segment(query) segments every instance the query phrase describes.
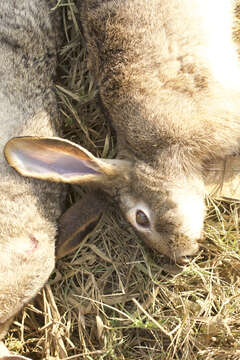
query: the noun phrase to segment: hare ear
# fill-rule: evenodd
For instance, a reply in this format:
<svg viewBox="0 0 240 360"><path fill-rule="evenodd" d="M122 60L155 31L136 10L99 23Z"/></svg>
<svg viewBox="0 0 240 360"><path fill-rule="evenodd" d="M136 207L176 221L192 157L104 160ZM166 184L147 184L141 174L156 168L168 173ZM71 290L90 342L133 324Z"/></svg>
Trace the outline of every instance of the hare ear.
<svg viewBox="0 0 240 360"><path fill-rule="evenodd" d="M22 175L50 181L69 183L78 183L94 181L99 182L111 181L115 178L127 174L130 165L129 161L119 160L97 159L89 152L80 146L69 141L58 138L19 137L13 138L6 144L4 151L5 156L10 165L18 171Z"/></svg>
<svg viewBox="0 0 240 360"><path fill-rule="evenodd" d="M208 195L218 199L222 199L227 198L240 201L240 156L227 156L223 159L219 159L212 162L207 165L207 174L205 180L206 191Z"/></svg>
<svg viewBox="0 0 240 360"><path fill-rule="evenodd" d="M108 200L106 199L106 195L98 191L85 194L81 200L77 202L64 213L61 217L59 221L59 234L57 243L56 248L56 257L60 258L71 253L79 247L81 242L83 242L93 232L100 220L108 204Z"/></svg>

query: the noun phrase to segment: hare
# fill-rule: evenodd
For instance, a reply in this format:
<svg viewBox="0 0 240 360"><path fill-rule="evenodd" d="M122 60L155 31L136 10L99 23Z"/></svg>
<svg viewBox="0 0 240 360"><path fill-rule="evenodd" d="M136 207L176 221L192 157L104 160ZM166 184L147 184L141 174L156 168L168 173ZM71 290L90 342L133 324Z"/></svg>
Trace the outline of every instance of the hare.
<svg viewBox="0 0 240 360"><path fill-rule="evenodd" d="M1 129L0 146L0 289L0 341L4 336L13 317L39 290L47 280L54 267L55 259L55 246L56 222L62 210L62 186L21 177L7 164L3 154L3 148L8 139L14 136L37 134L41 136L52 136L56 134L55 125L58 116L55 95L53 89L53 78L56 66L56 45L59 36L56 31L58 26L57 19L54 14L50 14L50 1L27 0L19 1L1 1L0 6L1 19L0 26L0 125ZM18 359L17 355L11 356L0 343L0 359Z"/></svg>
<svg viewBox="0 0 240 360"><path fill-rule="evenodd" d="M44 182L38 180L23 178L6 163L3 150L6 143L11 137L34 135L49 137L55 136L58 122L58 112L54 90L54 84L53 79L55 75L57 55L56 50L61 41L60 19L56 11L51 11L51 5L55 5L56 1L42 0L24 0L20 2L11 0L0 3L0 12L2 20L0 24L0 124L1 129L0 146L0 297L0 359L28 359L17 355L11 355L4 345L2 341L14 316L43 286L48 279L55 265L55 240L58 218L62 214L64 198L66 192L64 185ZM102 197L95 193L94 198L95 207L91 208L91 195L85 198L74 208L63 214L60 223L64 229L58 243L58 258L70 252L76 247L76 243L93 230L99 219L104 208ZM82 221L78 228L71 223L75 216L75 210L82 217ZM71 240L68 235L73 227L76 232L75 237Z"/></svg>
<svg viewBox="0 0 240 360"><path fill-rule="evenodd" d="M128 220L147 244L178 262L185 262L198 251L199 241L203 236L203 223L205 212L206 172L207 164L238 152L240 147L240 73L236 49L232 39L233 2L229 0L127 0L123 1L97 0L80 0L79 5L81 22L88 50L89 68L98 85L101 105L115 128L118 144L117 159L99 159L80 146L57 138L31 138L25 137L11 140L5 148L6 157L11 165L23 175L57 182L76 183L95 183L114 197Z"/></svg>

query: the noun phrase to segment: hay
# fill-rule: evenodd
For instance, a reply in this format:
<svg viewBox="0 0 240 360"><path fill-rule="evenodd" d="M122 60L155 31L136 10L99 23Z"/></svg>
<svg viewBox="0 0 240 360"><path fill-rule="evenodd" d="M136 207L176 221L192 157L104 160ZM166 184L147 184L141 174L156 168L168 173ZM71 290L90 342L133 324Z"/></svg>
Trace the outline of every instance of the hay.
<svg viewBox="0 0 240 360"><path fill-rule="evenodd" d="M114 205L110 206L93 235L86 241L82 242L79 249L74 255L58 260L56 268L48 283L32 304L28 305L15 321L6 339L6 343L9 348L33 359L61 359L150 360L235 360L240 359L240 320L239 293L240 283L239 214L240 204L236 202L223 203L209 200L209 209L205 227L206 238L198 255L189 266L181 268L171 264L166 258L146 248L139 240ZM99 111L95 101L96 89L87 72L85 51L78 23L74 0L58 1L63 15L65 43L59 54L59 79L56 87L65 137L82 145L98 156L114 156L114 139L105 120ZM69 194L68 202L72 203L81 197L85 190L74 186Z"/></svg>

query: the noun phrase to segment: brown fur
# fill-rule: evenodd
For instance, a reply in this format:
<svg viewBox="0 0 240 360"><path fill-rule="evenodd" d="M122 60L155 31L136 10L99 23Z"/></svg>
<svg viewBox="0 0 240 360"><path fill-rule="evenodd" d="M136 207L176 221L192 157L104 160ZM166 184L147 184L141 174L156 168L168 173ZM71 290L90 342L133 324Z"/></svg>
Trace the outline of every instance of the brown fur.
<svg viewBox="0 0 240 360"><path fill-rule="evenodd" d="M202 235L204 191L204 165L206 161L239 151L240 137L240 80L237 56L231 37L232 15L231 0L222 1L194 0L104 0L80 0L80 15L89 54L89 67L98 84L101 101L112 121L117 134L118 144L118 158L131 160L130 182L117 189L122 210L133 225L135 220L127 215L134 206L148 208L151 225L150 231L139 231L144 237L147 243L173 258L180 258L184 255L192 255L197 249L197 241Z"/></svg>

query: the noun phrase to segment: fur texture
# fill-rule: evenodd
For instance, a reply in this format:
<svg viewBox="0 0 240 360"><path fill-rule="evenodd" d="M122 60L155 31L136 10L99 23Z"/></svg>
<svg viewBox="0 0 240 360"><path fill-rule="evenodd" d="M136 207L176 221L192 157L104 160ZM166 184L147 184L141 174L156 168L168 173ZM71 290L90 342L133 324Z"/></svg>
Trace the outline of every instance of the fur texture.
<svg viewBox="0 0 240 360"><path fill-rule="evenodd" d="M60 214L60 187L52 184L24 178L20 176L9 166L4 158L3 151L4 146L8 139L14 136L31 135L53 136L55 132L53 121L57 120L57 112L55 96L53 90L53 80L56 64L56 44L58 40L56 36L57 20L50 15L50 1L26 0L20 1L10 0L0 2L0 121L1 126L0 149L0 339L5 335L12 316L37 293L47 280L54 266L55 250L56 219Z"/></svg>
<svg viewBox="0 0 240 360"><path fill-rule="evenodd" d="M131 167L127 181L117 187L118 200L125 215L146 242L174 259L181 259L186 255L193 255L198 249L197 241L202 237L204 213L204 166L206 162L238 152L240 145L240 73L236 50L232 40L233 1L229 0L104 0L81 0L79 3L81 20L89 54L89 67L98 84L101 101L115 128L118 141L118 158L131 161ZM137 214L139 210L144 213L148 220L148 226L139 225Z"/></svg>

